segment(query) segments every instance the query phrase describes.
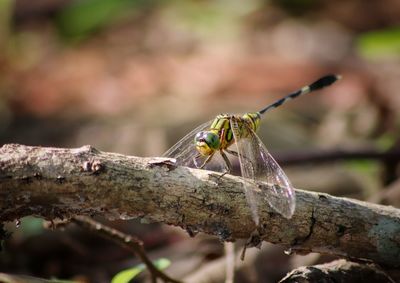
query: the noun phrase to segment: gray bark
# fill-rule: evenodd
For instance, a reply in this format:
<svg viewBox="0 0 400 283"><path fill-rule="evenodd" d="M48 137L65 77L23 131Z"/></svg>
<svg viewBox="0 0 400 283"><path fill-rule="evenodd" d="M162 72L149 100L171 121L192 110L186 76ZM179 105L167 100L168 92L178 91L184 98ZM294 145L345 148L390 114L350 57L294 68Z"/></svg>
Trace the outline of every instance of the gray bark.
<svg viewBox="0 0 400 283"><path fill-rule="evenodd" d="M378 282L383 283L394 283L395 281L386 274L383 270L376 266L369 264L356 263L354 262L343 260L339 260L324 264L302 267L296 269L292 271L278 283L344 283L348 282L357 283L374 283Z"/></svg>
<svg viewBox="0 0 400 283"><path fill-rule="evenodd" d="M101 215L110 219L143 217L149 221L159 222L182 227L191 235L202 232L218 236L222 240L232 240L249 237L256 228L253 222L242 187L241 178L227 175L220 179L218 173L208 171L175 166L171 160L163 158L142 158L98 151L89 146L73 149L34 147L12 144L0 147L0 222L11 221L29 215L41 216L47 219L68 218L74 215ZM257 199L260 210L260 225L257 229L261 240L283 245L295 252L317 252L373 261L384 266L393 267L400 267L400 210L392 207L377 205L350 199L334 197L326 194L296 190L296 212L289 221L273 211L263 198Z"/></svg>

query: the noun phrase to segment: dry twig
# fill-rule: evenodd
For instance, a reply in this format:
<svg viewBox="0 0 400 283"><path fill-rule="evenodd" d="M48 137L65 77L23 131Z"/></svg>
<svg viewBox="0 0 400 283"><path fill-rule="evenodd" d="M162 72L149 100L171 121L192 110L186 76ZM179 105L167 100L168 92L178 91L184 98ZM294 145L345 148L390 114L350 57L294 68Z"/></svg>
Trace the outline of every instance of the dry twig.
<svg viewBox="0 0 400 283"><path fill-rule="evenodd" d="M91 230L108 239L113 241L123 247L131 251L138 256L141 260L148 268L153 282L155 283L158 277L165 282L179 283L180 281L171 278L167 275L158 269L147 256L143 246L143 242L139 239L133 236L125 234L115 229L105 225L88 217L84 216L73 216L72 221L83 228Z"/></svg>

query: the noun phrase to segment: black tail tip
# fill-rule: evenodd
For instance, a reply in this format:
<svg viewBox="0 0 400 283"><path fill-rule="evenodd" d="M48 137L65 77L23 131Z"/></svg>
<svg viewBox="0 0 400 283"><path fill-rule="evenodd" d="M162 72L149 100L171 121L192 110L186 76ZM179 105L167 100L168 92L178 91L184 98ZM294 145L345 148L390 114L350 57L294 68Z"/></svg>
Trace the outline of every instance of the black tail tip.
<svg viewBox="0 0 400 283"><path fill-rule="evenodd" d="M340 75L335 75L332 74L322 77L310 85L309 86L311 91L323 88L332 84L338 80L339 80L343 77Z"/></svg>

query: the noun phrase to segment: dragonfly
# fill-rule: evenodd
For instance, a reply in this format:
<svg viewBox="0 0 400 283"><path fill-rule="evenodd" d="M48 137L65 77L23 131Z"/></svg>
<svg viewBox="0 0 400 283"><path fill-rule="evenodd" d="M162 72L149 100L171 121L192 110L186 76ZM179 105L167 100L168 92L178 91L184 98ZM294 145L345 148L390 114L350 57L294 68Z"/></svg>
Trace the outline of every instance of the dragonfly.
<svg viewBox="0 0 400 283"><path fill-rule="evenodd" d="M279 165L272 156L256 133L260 126L260 122L265 113L282 105L290 100L328 86L340 79L338 75L331 74L322 77L310 84L288 94L257 112L250 112L243 115L231 114L220 114L214 119L199 126L190 132L167 151L163 156L175 159L177 164L194 168L207 169L222 172L222 176L233 171L231 159L235 158L239 160L241 176L251 181L243 181L243 186L247 202L254 222L258 226L260 222L257 200L260 194L274 210L289 220L294 213L296 204L294 188L289 179ZM257 185L257 181L264 181L268 186ZM218 167L214 166L216 161Z"/></svg>

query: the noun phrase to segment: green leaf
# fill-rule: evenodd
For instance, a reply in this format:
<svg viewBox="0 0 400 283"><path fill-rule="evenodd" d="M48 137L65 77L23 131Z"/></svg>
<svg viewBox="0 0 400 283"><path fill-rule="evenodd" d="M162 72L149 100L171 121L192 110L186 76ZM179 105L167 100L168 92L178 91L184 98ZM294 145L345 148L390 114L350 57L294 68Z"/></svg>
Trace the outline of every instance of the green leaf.
<svg viewBox="0 0 400 283"><path fill-rule="evenodd" d="M146 268L144 264L140 264L135 267L123 270L116 274L112 279L111 283L128 283L135 277L142 272Z"/></svg>
<svg viewBox="0 0 400 283"><path fill-rule="evenodd" d="M13 12L15 4L14 1L10 0L1 0L0 3L0 48L4 47L7 41L8 37L10 33L11 25L13 16Z"/></svg>
<svg viewBox="0 0 400 283"><path fill-rule="evenodd" d="M43 221L43 219L38 218L30 216L21 219L20 222L21 222L20 227L18 230L22 233L24 237L29 237L34 236L40 234L44 232Z"/></svg>
<svg viewBox="0 0 400 283"><path fill-rule="evenodd" d="M357 40L357 46L360 53L364 57L372 59L376 58L395 57L399 57L400 53L400 27L382 30L367 32L359 36Z"/></svg>
<svg viewBox="0 0 400 283"><path fill-rule="evenodd" d="M397 136L392 133L385 133L379 137L376 141L376 144L379 149L384 150L388 150L394 146L396 141L398 138Z"/></svg>
<svg viewBox="0 0 400 283"><path fill-rule="evenodd" d="M171 265L171 261L165 258L161 258L152 263L160 270L163 270L170 266Z"/></svg>
<svg viewBox="0 0 400 283"><path fill-rule="evenodd" d="M376 161L372 160L351 160L353 161L349 161L345 162L345 165L350 169L366 175L371 175L379 171L379 165Z"/></svg>
<svg viewBox="0 0 400 283"><path fill-rule="evenodd" d="M57 19L58 27L63 34L69 36L83 36L95 30L108 24L114 19L123 11L127 8L128 1L122 0L86 0L84 1L75 1L64 9Z"/></svg>
<svg viewBox="0 0 400 283"><path fill-rule="evenodd" d="M136 266L135 267L123 270L116 274L112 279L111 283L128 283L139 274L147 268L144 264L140 264ZM171 264L170 260L163 258L161 258L152 263L160 270L162 270L166 268Z"/></svg>
<svg viewBox="0 0 400 283"><path fill-rule="evenodd" d="M67 39L82 40L94 32L95 32L122 19L131 18L152 7L158 4L158 0L74 0L57 15L56 21L59 33Z"/></svg>

